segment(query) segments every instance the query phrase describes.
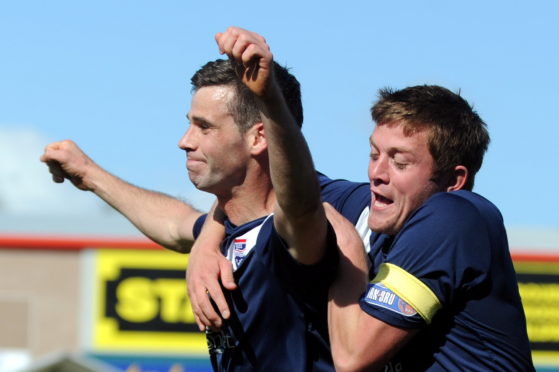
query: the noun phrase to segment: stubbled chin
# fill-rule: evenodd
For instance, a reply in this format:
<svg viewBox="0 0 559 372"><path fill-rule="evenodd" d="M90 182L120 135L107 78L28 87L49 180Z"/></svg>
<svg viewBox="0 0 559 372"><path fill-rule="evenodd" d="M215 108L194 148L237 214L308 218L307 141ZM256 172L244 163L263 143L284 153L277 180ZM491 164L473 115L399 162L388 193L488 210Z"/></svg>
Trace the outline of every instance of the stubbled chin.
<svg viewBox="0 0 559 372"><path fill-rule="evenodd" d="M369 228L374 231L378 233L382 233L383 232L378 230L382 230L382 224L377 215L376 219L374 215L375 212L373 210L369 216L368 223Z"/></svg>
<svg viewBox="0 0 559 372"><path fill-rule="evenodd" d="M368 227L373 231L377 233L387 234L394 235L395 223L391 217L393 217L387 213L383 213L383 211L376 211L372 210L369 216L368 223Z"/></svg>

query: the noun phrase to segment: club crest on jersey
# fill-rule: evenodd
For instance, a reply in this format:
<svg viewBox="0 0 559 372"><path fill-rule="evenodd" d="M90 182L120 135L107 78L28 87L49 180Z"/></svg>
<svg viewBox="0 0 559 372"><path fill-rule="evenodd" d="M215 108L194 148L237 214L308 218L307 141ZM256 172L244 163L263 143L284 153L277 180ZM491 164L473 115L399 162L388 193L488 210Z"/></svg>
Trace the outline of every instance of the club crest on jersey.
<svg viewBox="0 0 559 372"><path fill-rule="evenodd" d="M235 252L242 252L245 250L246 246L246 239L235 239L234 242L234 248Z"/></svg>
<svg viewBox="0 0 559 372"><path fill-rule="evenodd" d="M233 243L234 258L237 268L242 262L246 256L246 239L235 239Z"/></svg>
<svg viewBox="0 0 559 372"><path fill-rule="evenodd" d="M271 214L259 224L235 236L232 236L230 242L229 240L224 251L226 257L233 265L233 270L235 271L244 263L256 246L260 231L263 225L271 216Z"/></svg>
<svg viewBox="0 0 559 372"><path fill-rule="evenodd" d="M364 298L365 302L372 305L384 308L407 317L417 314L411 305L410 305L391 290L380 283L371 283Z"/></svg>

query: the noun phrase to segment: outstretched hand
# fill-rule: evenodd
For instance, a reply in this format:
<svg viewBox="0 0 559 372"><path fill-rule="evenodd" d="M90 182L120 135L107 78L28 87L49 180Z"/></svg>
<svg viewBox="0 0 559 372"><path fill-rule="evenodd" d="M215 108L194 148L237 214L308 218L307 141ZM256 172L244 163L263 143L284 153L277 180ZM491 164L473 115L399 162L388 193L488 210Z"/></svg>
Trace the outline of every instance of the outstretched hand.
<svg viewBox="0 0 559 372"><path fill-rule="evenodd" d="M229 27L225 32L216 34L215 38L221 54L227 54L234 65L238 75L242 81L256 96L261 97L267 94L269 91L273 76L273 57L269 47L264 38L258 34L241 28L233 27Z"/></svg>

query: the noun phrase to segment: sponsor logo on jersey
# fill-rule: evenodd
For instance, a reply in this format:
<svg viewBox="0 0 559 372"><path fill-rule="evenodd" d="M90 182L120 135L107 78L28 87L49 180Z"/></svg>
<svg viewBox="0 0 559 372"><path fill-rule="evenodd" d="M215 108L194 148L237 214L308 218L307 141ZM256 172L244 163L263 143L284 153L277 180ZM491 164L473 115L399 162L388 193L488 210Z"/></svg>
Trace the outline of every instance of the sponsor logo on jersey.
<svg viewBox="0 0 559 372"><path fill-rule="evenodd" d="M393 362L388 362L390 363L386 364L383 370L383 372L400 372L404 370L402 363L398 362L399 363Z"/></svg>
<svg viewBox="0 0 559 372"><path fill-rule="evenodd" d="M207 327L206 330L206 335L208 350L211 355L216 354L223 354L227 349L231 349L235 348L235 343L234 338L226 333L223 329L218 331L214 331Z"/></svg>
<svg viewBox="0 0 559 372"><path fill-rule="evenodd" d="M369 288L364 299L368 304L384 308L407 317L417 314L411 305L410 305L391 290L380 283L369 284Z"/></svg>

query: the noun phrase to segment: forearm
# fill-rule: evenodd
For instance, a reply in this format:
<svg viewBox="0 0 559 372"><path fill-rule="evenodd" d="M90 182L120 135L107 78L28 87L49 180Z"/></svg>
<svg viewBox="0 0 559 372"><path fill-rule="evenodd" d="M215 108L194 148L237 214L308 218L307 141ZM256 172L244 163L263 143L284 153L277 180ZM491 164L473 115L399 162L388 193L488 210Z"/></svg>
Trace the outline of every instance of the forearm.
<svg viewBox="0 0 559 372"><path fill-rule="evenodd" d="M92 185L91 190L102 199L123 215L144 234L157 243L169 249L184 253L189 251L193 240L192 230L195 220L202 214L184 202L159 192L152 191L135 186L101 169L96 169L90 178Z"/></svg>
<svg viewBox="0 0 559 372"><path fill-rule="evenodd" d="M285 103L278 88L274 88L264 97L260 98L261 114L267 135L271 177L278 203L283 213L291 219L306 217L321 207L320 198L320 189L309 148L300 130Z"/></svg>
<svg viewBox="0 0 559 372"><path fill-rule="evenodd" d="M360 359L357 353L364 348L360 345L363 341L360 336L364 331L361 322L361 317L366 314L362 311L359 305L359 294L352 290L352 284L341 285L340 283L334 283L330 290L330 299L328 307L328 327L332 354L336 370L341 371L359 370L355 362Z"/></svg>
<svg viewBox="0 0 559 372"><path fill-rule="evenodd" d="M103 200L129 219L139 230L156 242L170 249L182 252L187 252L193 239L192 230L195 220L202 214L185 203L163 194L143 189L126 182L108 172L99 166L90 158L71 140L63 140L47 145L40 160L46 163L55 183L62 183L67 179L80 190L93 192Z"/></svg>
<svg viewBox="0 0 559 372"><path fill-rule="evenodd" d="M214 202L209 212L200 232L196 238L193 248L198 249L205 249L220 252L220 247L222 242L225 238L225 230L224 221L225 217L222 211L217 206L217 202Z"/></svg>
<svg viewBox="0 0 559 372"><path fill-rule="evenodd" d="M362 330L360 322L363 311L361 309L359 303L359 298L366 288L366 270L365 261L362 257L363 253L362 245L352 250L349 246L344 247L338 243L340 247L340 260L337 277L331 286L329 293L328 316L328 325L333 357L335 363L342 365L347 360L353 356L352 353L357 349L358 336ZM341 232L337 231L338 241L344 237Z"/></svg>
<svg viewBox="0 0 559 372"><path fill-rule="evenodd" d="M200 329L203 330L207 327L219 328L222 324L222 318L229 319L230 312L220 282L227 289L232 290L236 288L233 277L232 267L229 261L224 257L219 248L222 240L225 236L225 231L222 215L214 203L212 210L210 211L201 231L194 244L190 256L186 276L188 289L191 305ZM211 302L210 298L214 301L220 314L219 315Z"/></svg>
<svg viewBox="0 0 559 372"><path fill-rule="evenodd" d="M276 194L276 202L274 223L278 232L287 242L290 254L298 261L305 264L313 264L317 262L324 256L327 224L320 200L320 188L310 153L306 143L300 131L285 104L283 98L278 92L273 96L261 101L261 115L265 128L267 138L271 180Z"/></svg>
<svg viewBox="0 0 559 372"><path fill-rule="evenodd" d="M293 257L304 264L313 264L319 261L324 254L327 225L320 201L320 189L308 147L303 138L302 134L288 108L275 76L276 67L273 61L273 57L264 38L252 32L234 27L230 27L223 33L218 33L215 37L221 51L233 59L240 77L243 82L251 91L259 103L263 126L271 179L276 197L276 203L274 207L274 225L278 233L286 242Z"/></svg>
<svg viewBox="0 0 559 372"><path fill-rule="evenodd" d="M398 328L385 323L371 316L361 309L359 302L360 296L366 291L366 271L361 263L354 259L356 254L352 256L344 254L341 259L338 276L330 289L328 311L328 327L334 363L337 371L381 371L384 366L417 331Z"/></svg>

